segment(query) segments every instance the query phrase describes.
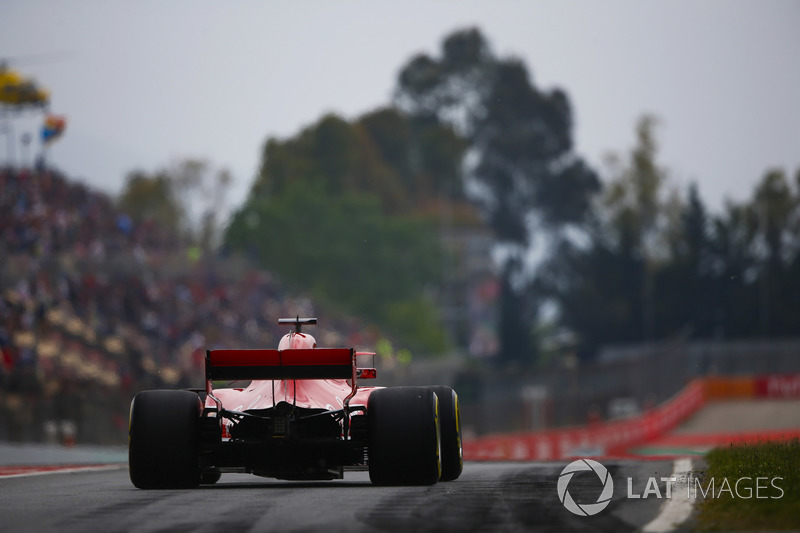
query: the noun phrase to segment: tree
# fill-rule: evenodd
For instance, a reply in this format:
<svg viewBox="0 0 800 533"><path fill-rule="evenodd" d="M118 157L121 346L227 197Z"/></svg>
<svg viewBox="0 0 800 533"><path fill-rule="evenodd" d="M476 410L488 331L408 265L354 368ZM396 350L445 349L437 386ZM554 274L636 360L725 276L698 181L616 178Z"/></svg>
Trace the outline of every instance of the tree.
<svg viewBox="0 0 800 533"><path fill-rule="evenodd" d="M611 178L594 212L598 224L584 247L565 243L544 271L538 289L558 301L562 325L578 335L582 357L591 357L604 344L661 340L669 337L692 338L742 338L796 336L800 331L800 237L800 175L794 187L783 171L768 171L754 191L752 199L739 204L728 202L722 215L710 216L694 184L689 188L686 200L669 185L669 172L658 164L654 118L644 116L637 125L637 143L627 158L612 157Z"/></svg>
<svg viewBox="0 0 800 533"><path fill-rule="evenodd" d="M609 220L609 229L613 239L617 241L621 251L632 254L641 265L641 287L631 287L630 295L638 294L641 301L642 325L641 340L651 341L655 338L658 319L657 315L659 302L655 286L658 270L672 259L669 255L671 239L682 209L681 199L678 194L667 186L668 172L656 163L657 147L654 131L658 119L650 115L645 115L638 121L636 129L637 143L630 153L627 163L620 165L615 164L616 158L612 157L612 179L607 188L604 198L605 215Z"/></svg>
<svg viewBox="0 0 800 533"><path fill-rule="evenodd" d="M687 202L679 207L680 214L668 231L669 247L668 260L663 260L655 273L655 299L657 306L655 310L656 336L678 335L697 338L709 338L719 333L721 307L717 298L720 280L715 270L715 261L712 243L712 221L695 185L689 187Z"/></svg>
<svg viewBox="0 0 800 533"><path fill-rule="evenodd" d="M214 169L208 161L190 158L175 162L168 166L151 173L138 170L131 172L126 179L126 184L117 202L120 209L138 221L154 220L175 234L183 234L207 250L215 247L219 238L220 222L227 217L226 196L234 180L226 168Z"/></svg>
<svg viewBox="0 0 800 533"><path fill-rule="evenodd" d="M331 195L352 192L376 195L380 200L383 208L389 214L416 213L443 195L450 201L463 201L460 165L467 144L448 126L409 117L396 108L382 108L364 115L352 123L334 115L327 115L292 138L281 141L274 139L268 140L265 146L261 168L250 194L265 197L283 192L288 184L297 182L309 184L319 182Z"/></svg>
<svg viewBox="0 0 800 533"><path fill-rule="evenodd" d="M267 198L271 195L281 195L291 183L320 184L329 194L336 195L351 191L378 195L387 210L396 212L408 204L398 173L382 159L381 154L365 129L357 123L352 124L335 115L327 115L292 138L282 141L271 139L267 141L263 155L261 169L251 192L251 196Z"/></svg>
<svg viewBox="0 0 800 533"><path fill-rule="evenodd" d="M668 186L668 171L657 163L658 147L655 136L655 128L659 122L653 115L643 115L636 124L636 144L624 163L615 155L608 156L610 179L603 198L604 216L608 218L610 233L617 242L626 241L633 252L647 261L656 262L669 258L671 234L675 229L682 209L681 199L675 190Z"/></svg>
<svg viewBox="0 0 800 533"><path fill-rule="evenodd" d="M755 225L749 209L745 206L728 202L723 213L713 219L712 243L715 277L718 281L715 297L720 304L720 336L748 338L758 334L758 299L752 287L753 280L757 279L757 261L753 253L752 243Z"/></svg>
<svg viewBox="0 0 800 533"><path fill-rule="evenodd" d="M309 291L317 301L386 325L390 331L403 337L409 344L430 354L441 353L446 347L447 341L436 321L436 312L425 296L427 285L438 278L441 247L435 233L426 222L402 217L385 216L377 197L352 193L331 195L321 183L310 184L290 183L282 193L265 198L252 198L237 212L228 228L225 240L230 248L247 251L296 289Z"/></svg>
<svg viewBox="0 0 800 533"><path fill-rule="evenodd" d="M177 233L184 214L183 209L175 195L170 177L162 171L152 174L148 174L140 170L129 172L126 178L126 183L117 203L120 209L139 222L149 219L153 220Z"/></svg>
<svg viewBox="0 0 800 533"><path fill-rule="evenodd" d="M598 177L572 151L572 117L568 98L562 90L541 91L532 84L524 64L519 59L495 57L481 32L474 28L455 32L444 40L440 58L417 55L400 72L396 94L397 105L419 119L450 125L470 142L467 158L469 186L479 192L473 196L482 206L506 258L500 268L503 285L500 329L502 335L501 358L506 361L529 360L532 354L530 334L537 307L530 302L528 257L532 245L545 250L544 244L563 238L565 227L582 225L593 194L599 190Z"/></svg>
<svg viewBox="0 0 800 533"><path fill-rule="evenodd" d="M793 188L784 171L772 170L767 172L755 189L751 201L740 204L728 203L725 213L716 220L713 242L722 290L719 295L724 299L724 330L728 336L751 337L776 337L800 334L800 318L797 280L800 270L800 175Z"/></svg>
<svg viewBox="0 0 800 533"><path fill-rule="evenodd" d="M467 143L449 126L408 116L395 107L377 109L351 122L329 114L288 139L269 139L265 144L261 168L245 205L234 217L224 240L230 248L254 254L262 265L278 273L288 284L310 289L320 301L332 303L350 312L374 320L430 353L441 352L446 345L433 295L442 283L443 246L436 223L443 203L454 204L464 202L460 164Z"/></svg>
<svg viewBox="0 0 800 533"><path fill-rule="evenodd" d="M563 243L543 274L540 290L558 301L563 326L578 334L581 356L590 358L602 344L652 340L675 325L667 319L673 308L682 306L672 301L683 292L663 293L658 289L669 284L660 277L672 260L670 250L681 247L674 240L679 238L678 223L683 212L683 205L679 195L668 187L668 172L657 163L657 144L654 132L656 121L652 116L643 116L636 126L637 143L625 159L618 156L609 157L610 179L593 213L594 222L586 244Z"/></svg>
<svg viewBox="0 0 800 533"><path fill-rule="evenodd" d="M545 266L537 282L537 289L557 302L559 312L558 323L575 337L578 356L582 359L591 359L603 345L628 341L641 341L644 315L642 308L641 290L644 270L642 260L631 252L628 240L618 244L611 241L598 221L598 225L589 243L585 248L569 242L562 242L553 257Z"/></svg>

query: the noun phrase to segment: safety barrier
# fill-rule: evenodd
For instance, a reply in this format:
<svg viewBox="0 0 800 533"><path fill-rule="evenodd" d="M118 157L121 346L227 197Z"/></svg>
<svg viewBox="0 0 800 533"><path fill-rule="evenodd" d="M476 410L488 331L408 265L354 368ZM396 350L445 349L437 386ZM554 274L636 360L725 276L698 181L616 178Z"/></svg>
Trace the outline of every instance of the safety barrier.
<svg viewBox="0 0 800 533"><path fill-rule="evenodd" d="M543 431L486 436L463 442L464 457L469 460L556 460L568 457L594 455L624 455L628 449L653 440L665 434L701 408L708 401L732 398L800 398L800 374L735 377L712 377L696 379L666 402L638 416L622 420L605 422L577 427L562 428Z"/></svg>

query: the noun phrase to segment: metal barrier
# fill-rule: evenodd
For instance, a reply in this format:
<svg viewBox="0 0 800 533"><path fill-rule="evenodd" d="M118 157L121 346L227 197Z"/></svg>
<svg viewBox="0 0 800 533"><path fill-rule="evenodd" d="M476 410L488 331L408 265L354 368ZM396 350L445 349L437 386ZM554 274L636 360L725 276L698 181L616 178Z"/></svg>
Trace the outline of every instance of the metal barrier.
<svg viewBox="0 0 800 533"><path fill-rule="evenodd" d="M609 421L559 429L499 434L464 440L464 457L470 460L554 460L586 455L599 456L629 454L629 449L658 439L701 408L707 401L728 398L767 398L800 399L800 373L729 377L697 378L668 400L636 416L623 420ZM672 435L672 439L682 443L709 444L722 445L735 442L753 442L763 440L783 440L800 437L800 429L779 429L775 430L691 435Z"/></svg>
<svg viewBox="0 0 800 533"><path fill-rule="evenodd" d="M537 372L523 372L517 369L495 370L470 377L472 394L461 396L463 425L473 435L514 431L526 431L587 424L633 416L666 401L694 379L700 377L799 373L800 369L800 339L782 340L679 342L607 348L593 362L583 365L566 365ZM461 390L457 379L456 390Z"/></svg>

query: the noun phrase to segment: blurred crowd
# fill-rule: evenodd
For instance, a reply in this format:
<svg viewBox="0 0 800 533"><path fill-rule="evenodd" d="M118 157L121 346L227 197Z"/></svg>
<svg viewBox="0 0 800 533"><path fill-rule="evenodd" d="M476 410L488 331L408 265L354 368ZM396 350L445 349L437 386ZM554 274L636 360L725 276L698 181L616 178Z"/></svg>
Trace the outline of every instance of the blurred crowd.
<svg viewBox="0 0 800 533"><path fill-rule="evenodd" d="M233 348L274 347L287 328L277 326L277 318L287 316L316 316L317 311L308 298L292 296L269 272L257 270L243 259L202 252L175 233L150 221L135 221L117 209L110 196L91 189L56 172L0 169L0 440L121 443L127 434L128 405L137 390L162 387L177 388L203 387L204 350L220 347ZM320 325L311 330L320 345L371 348L380 337L378 331L363 328L356 320L320 310Z"/></svg>

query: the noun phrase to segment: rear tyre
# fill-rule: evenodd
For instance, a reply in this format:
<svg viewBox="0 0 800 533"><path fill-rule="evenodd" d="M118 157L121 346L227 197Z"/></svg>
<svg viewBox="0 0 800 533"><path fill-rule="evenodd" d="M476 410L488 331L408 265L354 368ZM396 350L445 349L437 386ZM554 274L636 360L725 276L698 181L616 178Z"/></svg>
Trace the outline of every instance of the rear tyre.
<svg viewBox="0 0 800 533"><path fill-rule="evenodd" d="M441 458L442 472L440 481L451 481L457 479L461 474L463 470L462 438L461 434L460 411L457 393L449 386L434 386L429 388L435 392L439 400L439 404L441 439Z"/></svg>
<svg viewBox="0 0 800 533"><path fill-rule="evenodd" d="M198 395L194 392L175 390L156 390L140 392L134 397L131 407L129 437L129 473L133 485L142 489L163 489L194 488L199 484L200 476L197 448L199 419L201 406Z"/></svg>
<svg viewBox="0 0 800 533"><path fill-rule="evenodd" d="M369 430L368 455L370 480L376 485L430 485L437 482L441 474L441 466L439 454L439 407L437 395L430 389L422 387L396 387L375 390L369 396L367 413Z"/></svg>
<svg viewBox="0 0 800 533"><path fill-rule="evenodd" d="M221 477L221 473L218 471L210 471L208 472L203 472L200 476L199 484L209 485L217 483Z"/></svg>

